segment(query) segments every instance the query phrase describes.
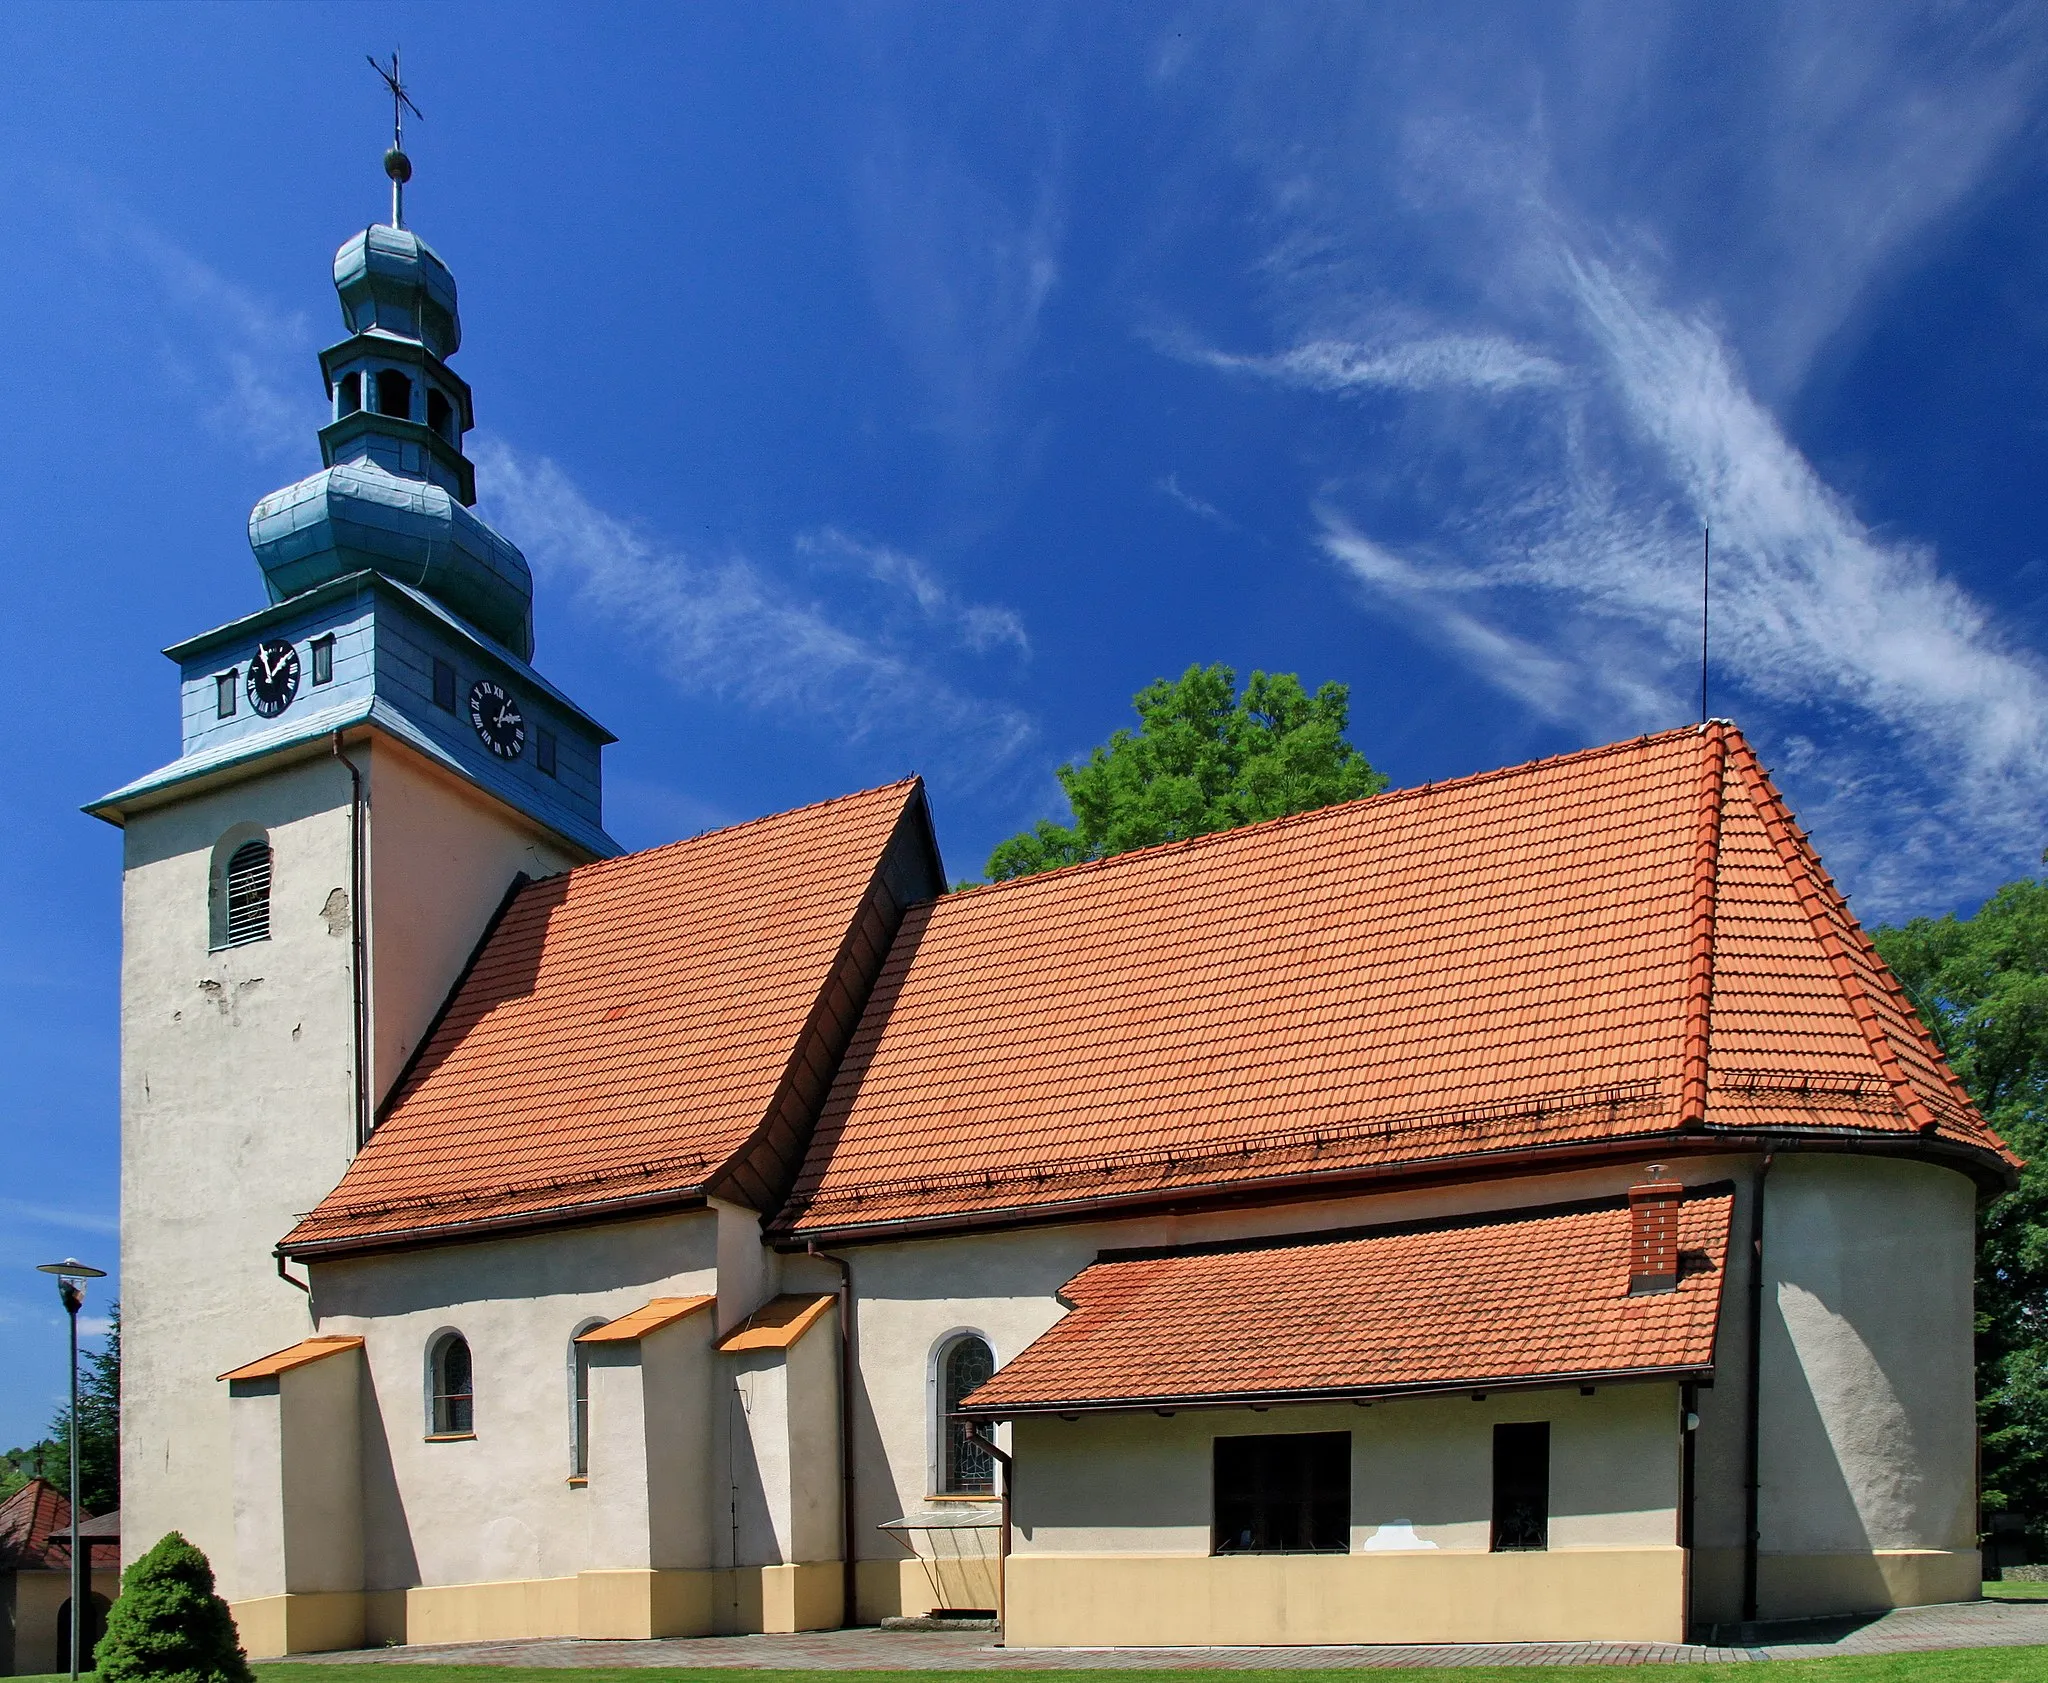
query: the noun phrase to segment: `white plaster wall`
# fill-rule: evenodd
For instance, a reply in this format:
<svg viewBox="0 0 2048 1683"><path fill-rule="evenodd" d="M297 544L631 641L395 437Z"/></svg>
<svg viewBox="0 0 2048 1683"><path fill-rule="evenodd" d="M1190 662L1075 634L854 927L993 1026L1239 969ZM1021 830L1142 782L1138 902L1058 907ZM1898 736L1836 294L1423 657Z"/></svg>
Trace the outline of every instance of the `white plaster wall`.
<svg viewBox="0 0 2048 1683"><path fill-rule="evenodd" d="M271 1248L338 1181L355 1148L349 827L350 777L331 756L293 760L130 818L124 837L122 1024L124 1379L123 1484L127 1559L180 1528L215 1560L226 1595L249 1594L235 1578L227 1398L215 1375L302 1338L312 1327L305 1297L278 1279ZM519 816L381 737L352 744L370 804L363 837L371 908L368 960L376 1094L382 1093L433 1016L516 870L547 875L581 859ZM271 939L245 947L209 952L209 872L215 843L230 829L255 825L267 832L273 851Z"/></svg>
<svg viewBox="0 0 2048 1683"><path fill-rule="evenodd" d="M1966 1549L1974 1546L1973 1280L1975 1192L1964 1176L1928 1164L1831 1155L1778 1157L1766 1193L1761 1533L1767 1554L1824 1554L1880 1549Z"/></svg>
<svg viewBox="0 0 2048 1683"><path fill-rule="evenodd" d="M517 872L536 879L558 874L588 857L511 809L403 748L380 739L353 750L367 777L373 1055L373 1092L381 1103L443 1002Z"/></svg>
<svg viewBox="0 0 2048 1683"><path fill-rule="evenodd" d="M283 1477L284 1445L282 1383L277 1376L232 1383L230 1406L234 1549L231 1555L208 1551L218 1577L241 1562L248 1563L233 1572L240 1599L277 1595L287 1592L286 1543Z"/></svg>
<svg viewBox="0 0 2048 1683"><path fill-rule="evenodd" d="M1073 1421L1033 1417L1015 1426L1020 1473L1015 1502L1018 1551L1063 1554L1209 1554L1211 1543L1214 1438L1274 1433L1345 1432L1351 1434L1352 1550L1395 1547L1485 1551L1490 1543L1492 1430L1501 1422L1551 1422L1551 1549L1669 1547L1675 1542L1681 1467L1677 1387L1666 1382L1602 1387L1590 1398L1569 1390L1420 1399L1371 1405L1311 1405L1082 1416Z"/></svg>
<svg viewBox="0 0 2048 1683"><path fill-rule="evenodd" d="M363 1582L363 1548L360 1404L365 1383L361 1355L350 1351L309 1363L281 1374L282 1429L281 1436L285 1590L294 1593L359 1590ZM245 1573L253 1565L245 1553L240 1566Z"/></svg>
<svg viewBox="0 0 2048 1683"><path fill-rule="evenodd" d="M1640 1176L1642 1164L1605 1169L1246 1210L1089 1223L843 1248L854 1269L856 1356L855 1441L862 1558L901 1559L901 1547L874 1527L908 1512L937 1490L929 1364L936 1343L959 1330L976 1330L989 1339L1000 1368L1066 1313L1054 1294L1103 1249L1325 1230L1616 1195ZM1747 1158L1679 1159L1669 1166L1674 1179L1701 1186L1741 1175ZM784 1258L786 1290L801 1268L816 1268L794 1256Z"/></svg>
<svg viewBox="0 0 2048 1683"><path fill-rule="evenodd" d="M593 1526L604 1521L591 1489L569 1484L569 1341L589 1319L613 1319L655 1298L715 1292L716 1218L706 1210L318 1264L311 1270L322 1332L361 1333L375 1406L366 1409L362 1444L367 1588L379 1589L566 1576L617 1553L615 1539L593 1540ZM426 1442L426 1349L442 1329L459 1330L469 1342L475 1372L474 1439ZM664 1424L653 1417L643 1423L646 1441L660 1441ZM599 1416L592 1421L597 1434L621 1425Z"/></svg>
<svg viewBox="0 0 2048 1683"><path fill-rule="evenodd" d="M838 1310L835 1306L818 1319L785 1355L788 1389L787 1452L792 1474L788 1556L799 1563L841 1559L842 1548L839 1437L839 1359Z"/></svg>
<svg viewBox="0 0 2048 1683"><path fill-rule="evenodd" d="M353 1150L350 958L346 921L321 916L337 889L347 904L349 781L339 765L316 758L132 818L124 836L122 1023L123 1508L125 1557L132 1560L172 1528L182 1530L215 1561L226 1595L250 1593L235 1580L228 1397L215 1375L304 1337L312 1328L305 1297L278 1279L271 1251L277 1239L337 1181ZM232 826L261 824L274 850L270 940L210 953L208 879L214 842Z"/></svg>
<svg viewBox="0 0 2048 1683"><path fill-rule="evenodd" d="M781 1259L763 1243L759 1213L742 1206L711 1198L709 1204L717 1219L718 1300L715 1309L717 1334L722 1337L777 1293Z"/></svg>

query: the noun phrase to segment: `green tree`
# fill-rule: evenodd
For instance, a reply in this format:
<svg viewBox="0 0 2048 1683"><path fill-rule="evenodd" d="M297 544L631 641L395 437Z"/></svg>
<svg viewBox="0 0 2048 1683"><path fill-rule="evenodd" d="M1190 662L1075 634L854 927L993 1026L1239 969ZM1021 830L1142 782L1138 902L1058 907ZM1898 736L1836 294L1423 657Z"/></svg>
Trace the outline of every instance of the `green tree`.
<svg viewBox="0 0 2048 1683"><path fill-rule="evenodd" d="M1343 736L1348 724L1348 686L1330 681L1309 695L1296 675L1254 672L1240 696L1232 667L1192 666L1177 680L1158 679L1132 698L1140 723L1136 732L1120 728L1081 765L1063 764L1056 772L1075 816L1071 826L1045 821L995 848L985 872L994 882L1378 794L1387 782Z"/></svg>
<svg viewBox="0 0 2048 1683"><path fill-rule="evenodd" d="M35 1477L45 1477L62 1486L68 1478L68 1456L61 1455L55 1440L46 1438L28 1446L12 1448L0 1454L0 1501L10 1497ZM65 1463L66 1478L55 1477L60 1460Z"/></svg>
<svg viewBox="0 0 2048 1683"><path fill-rule="evenodd" d="M2038 1539L2048 1543L2048 881L2024 879L2004 886L1970 918L1921 919L1874 933L1876 945L1911 996L1983 1115L2027 1162L2017 1189L1994 1200L1982 1214L1979 1232L1976 1344L1984 1506L2028 1515Z"/></svg>
<svg viewBox="0 0 2048 1683"><path fill-rule="evenodd" d="M117 1302L109 1308L110 1328L101 1350L82 1355L79 1402L80 1504L87 1514L100 1515L119 1507L120 1310ZM51 1420L49 1441L54 1453L48 1458L46 1476L69 1496L70 1420L68 1404Z"/></svg>
<svg viewBox="0 0 2048 1683"><path fill-rule="evenodd" d="M226 1603L214 1591L214 1577L206 1556L179 1533L170 1532L130 1566L123 1576L121 1594L109 1613L106 1632L94 1653L98 1683L255 1683Z"/></svg>

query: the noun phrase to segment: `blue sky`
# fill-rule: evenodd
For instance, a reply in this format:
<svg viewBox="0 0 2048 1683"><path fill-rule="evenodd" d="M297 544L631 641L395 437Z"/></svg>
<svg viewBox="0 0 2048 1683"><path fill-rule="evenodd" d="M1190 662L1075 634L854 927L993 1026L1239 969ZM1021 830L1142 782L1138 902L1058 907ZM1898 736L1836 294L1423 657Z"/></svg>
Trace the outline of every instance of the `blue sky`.
<svg viewBox="0 0 2048 1683"><path fill-rule="evenodd" d="M537 664L609 725L607 821L633 847L922 770L953 874L974 874L996 840L1061 807L1051 768L1125 722L1135 688L1201 660L1350 683L1354 741L1399 784L1451 776L1687 721L1696 711L1698 530L1716 533L1714 707L1748 729L1867 921L1964 908L2040 861L2048 806L2048 432L2048 12L2019 5L1170 5L18 6L0 79L9 372L0 414L1 643L11 707L0 939L7 1178L0 1207L0 1442L32 1437L61 1394L61 1319L35 1261L115 1253L118 838L77 805L176 753L175 676L160 647L261 604L243 524L255 498L317 466L318 347L341 336L327 266L340 241L384 212L385 105L363 55L401 42L420 106L408 216L459 275L483 511L526 548L538 578Z"/></svg>

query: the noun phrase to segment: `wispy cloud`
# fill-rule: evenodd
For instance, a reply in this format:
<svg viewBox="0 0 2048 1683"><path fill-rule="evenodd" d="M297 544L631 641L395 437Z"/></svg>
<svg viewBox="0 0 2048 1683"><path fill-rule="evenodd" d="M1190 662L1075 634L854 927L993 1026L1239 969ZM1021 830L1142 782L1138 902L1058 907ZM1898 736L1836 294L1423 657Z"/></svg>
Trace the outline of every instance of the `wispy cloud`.
<svg viewBox="0 0 2048 1683"><path fill-rule="evenodd" d="M1028 655L1030 642L1021 617L1012 609L997 605L962 602L925 562L892 547L855 538L838 528L829 526L797 535L796 548L806 555L855 563L865 577L908 601L926 624L950 633L976 653L1006 644Z"/></svg>
<svg viewBox="0 0 2048 1683"><path fill-rule="evenodd" d="M10 1220L32 1226L105 1235L118 1234L119 1220L112 1215L11 1198L0 1198L0 1213Z"/></svg>
<svg viewBox="0 0 2048 1683"><path fill-rule="evenodd" d="M1185 511L1204 521L1229 529L1235 529L1236 524L1214 504L1189 492L1182 486L1176 473L1170 473L1154 482L1154 488Z"/></svg>
<svg viewBox="0 0 2048 1683"><path fill-rule="evenodd" d="M1993 881L2037 857L2048 794L2048 663L2007 643L1982 605L1942 573L1927 547L1880 538L1830 489L1747 385L1711 319L1661 305L1647 276L1560 244L1556 278L1587 334L1586 374L1599 384L1598 402L1559 410L1555 480L1539 496L1511 476L1493 496L1461 514L1432 553L1403 555L1365 535L1352 516L1322 511L1324 550L1382 603L1525 704L1597 736L1686 718L1698 635L1699 527L1714 531L1714 670L1723 695L1762 709L1811 822L1832 822L1831 848L1881 910L1906 907L1929 885L1968 871ZM1594 443L1602 408L1622 436Z"/></svg>
<svg viewBox="0 0 2048 1683"><path fill-rule="evenodd" d="M84 241L139 266L179 331L163 336L158 349L170 378L189 391L195 410L209 427L272 462L311 456L317 429L327 419L316 380L308 377L306 355L315 340L306 314L277 310L86 180L75 181L66 199Z"/></svg>
<svg viewBox="0 0 2048 1683"><path fill-rule="evenodd" d="M583 610L600 617L657 654L678 687L730 697L759 708L799 708L859 737L892 731L969 782L1001 771L1035 735L1032 720L1018 709L964 693L931 669L743 554L699 555L656 537L647 528L598 509L554 462L486 437L473 450L495 519L524 549L538 572L563 584Z"/></svg>
<svg viewBox="0 0 2048 1683"><path fill-rule="evenodd" d="M1480 334L1439 334L1420 338L1373 343L1319 338L1270 355L1242 354L1177 342L1169 347L1184 360L1232 373L1247 374L1302 389L1346 395L1374 392L1418 392L1455 389L1497 393L1559 384L1566 371L1554 360L1503 337Z"/></svg>

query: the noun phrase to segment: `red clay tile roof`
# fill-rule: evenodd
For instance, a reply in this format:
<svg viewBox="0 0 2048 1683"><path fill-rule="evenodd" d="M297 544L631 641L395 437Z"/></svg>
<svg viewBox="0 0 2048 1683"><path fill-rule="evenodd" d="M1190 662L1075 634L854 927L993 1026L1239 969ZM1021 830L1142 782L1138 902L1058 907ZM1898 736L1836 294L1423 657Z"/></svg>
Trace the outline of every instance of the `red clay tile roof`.
<svg viewBox="0 0 2048 1683"><path fill-rule="evenodd" d="M0 1504L0 1571L68 1568L70 1563L69 1530L72 1512L67 1498L49 1482L37 1476ZM120 1544L116 1541L85 1545L93 1569L118 1569ZM82 1528L87 1518L81 1513Z"/></svg>
<svg viewBox="0 0 2048 1683"><path fill-rule="evenodd" d="M1607 1146L1754 1129L1863 1134L1960 1148L1990 1175L2013 1160L1976 1114L1798 831L1739 731L1717 722L943 897L909 912L847 1052L779 1229L786 1232L882 1230L1226 1188L1358 1177L1547 1148Z"/></svg>
<svg viewBox="0 0 2048 1683"><path fill-rule="evenodd" d="M1212 1248L1105 1258L1077 1275L1061 1292L1074 1310L968 1397L963 1412L989 1418L1041 1411L1480 1388L1589 1378L1703 1373L1712 1366L1733 1196L1718 1188L1690 1194L1678 1212L1679 1249L1699 1256L1670 1292L1629 1296L1630 1216L1624 1200L1232 1249Z"/></svg>
<svg viewBox="0 0 2048 1683"><path fill-rule="evenodd" d="M897 825L923 796L915 778L536 881L513 895L371 1136L336 1188L282 1242L288 1254L556 1215L676 1201L702 1189L763 1125Z"/></svg>

